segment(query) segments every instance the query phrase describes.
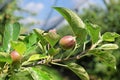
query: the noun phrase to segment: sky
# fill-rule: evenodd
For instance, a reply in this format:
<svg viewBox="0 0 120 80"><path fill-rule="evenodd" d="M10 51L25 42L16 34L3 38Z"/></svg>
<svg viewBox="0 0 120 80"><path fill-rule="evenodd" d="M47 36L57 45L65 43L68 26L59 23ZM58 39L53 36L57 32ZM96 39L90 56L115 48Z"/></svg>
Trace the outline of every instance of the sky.
<svg viewBox="0 0 120 80"><path fill-rule="evenodd" d="M52 12L52 13L49 20L48 21L52 21L53 19L53 21L57 19L57 18L61 16L61 15L52 8L54 4L54 6L56 6L65 7L71 9L73 9L77 7L78 5L80 8L81 9L85 7L88 7L89 4L95 4L99 6L104 7L104 5L102 1L103 0L56 0L58 1L54 0L22 0L20 4L19 4L21 7L22 8L29 11L38 14L35 16L34 17L28 14L20 14L18 15L22 15L26 18L20 21L21 22L25 24L29 23L30 22L34 22L36 24L40 25L40 27L44 25L45 21L46 23L47 21L47 18L50 13L51 10Z"/></svg>

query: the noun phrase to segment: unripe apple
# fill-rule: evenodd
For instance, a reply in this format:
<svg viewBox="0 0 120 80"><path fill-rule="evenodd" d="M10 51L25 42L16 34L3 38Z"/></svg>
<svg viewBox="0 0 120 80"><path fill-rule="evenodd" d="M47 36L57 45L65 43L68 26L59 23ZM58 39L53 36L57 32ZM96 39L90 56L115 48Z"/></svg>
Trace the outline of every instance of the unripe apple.
<svg viewBox="0 0 120 80"><path fill-rule="evenodd" d="M10 53L11 59L12 57L13 62L18 61L20 61L21 57L21 56L17 51L13 51Z"/></svg>
<svg viewBox="0 0 120 80"><path fill-rule="evenodd" d="M70 49L74 47L75 47L76 42L75 37L69 35L67 36L63 36L65 37L61 38L59 42L60 46L64 49Z"/></svg>

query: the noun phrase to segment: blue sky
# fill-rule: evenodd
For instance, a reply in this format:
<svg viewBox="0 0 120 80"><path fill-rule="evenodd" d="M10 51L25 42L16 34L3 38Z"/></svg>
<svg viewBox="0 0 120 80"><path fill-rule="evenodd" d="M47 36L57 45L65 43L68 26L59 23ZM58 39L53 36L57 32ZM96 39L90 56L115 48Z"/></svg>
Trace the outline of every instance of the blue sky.
<svg viewBox="0 0 120 80"><path fill-rule="evenodd" d="M34 10L32 9L31 8L31 12L33 10L33 11L39 9L38 10L40 10L38 12L38 16L35 18L44 19L45 19L49 13L52 8L53 4L54 4L54 0L24 0L22 4L22 6L25 6L22 8L26 8L24 7L28 6L31 7L28 5L33 4L34 8ZM58 0L56 6L63 6L68 8L72 8L74 5L72 2L74 1L72 0ZM56 14L53 15L55 16L60 15L58 13ZM42 5L38 7L40 8L38 9L37 4L38 5ZM68 1L69 1L69 2L68 3ZM27 7L27 8L28 8L29 7ZM55 11L54 10L54 12L55 12Z"/></svg>
<svg viewBox="0 0 120 80"><path fill-rule="evenodd" d="M19 4L22 8L31 12L33 12L37 14L37 16L34 16L34 17L30 15L26 14L21 14L26 18L21 21L21 22L25 23L33 21L33 22L37 23L41 22L39 23L44 23L44 22L49 14L51 9L53 10L53 12L50 18L51 20L53 19L57 19L55 18L61 15L55 11L52 7L55 1L56 0L22 0L22 2L23 3ZM59 6L68 8L72 9L79 5L79 3L81 8L88 7L88 4L96 4L98 6L104 6L104 5L102 1L103 0L57 0L56 6Z"/></svg>

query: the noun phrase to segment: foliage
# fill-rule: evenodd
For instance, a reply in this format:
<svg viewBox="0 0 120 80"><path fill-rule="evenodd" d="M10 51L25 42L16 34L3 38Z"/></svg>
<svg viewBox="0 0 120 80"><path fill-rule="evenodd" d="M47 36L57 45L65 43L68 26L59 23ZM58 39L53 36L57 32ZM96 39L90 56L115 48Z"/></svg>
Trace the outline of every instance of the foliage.
<svg viewBox="0 0 120 80"><path fill-rule="evenodd" d="M107 41L111 43L115 41L116 45L117 43L120 48L120 46L120 42L119 39L116 39L110 36L112 36L117 37L116 32L117 33L120 34L120 27L119 29L120 25L120 19L118 17L120 16L119 12L120 14L120 9L119 4L120 6L120 0L101 0L104 4L99 6L93 5L89 5L89 7L84 9L83 8L82 14L79 15L83 21L87 23L89 21L90 23L99 25L101 29L101 34L104 34L103 38L105 42ZM99 79L100 76L101 79L110 80L118 80L120 77L120 68L119 70L120 64L120 57L119 52L120 54L120 49L119 47L119 49L116 50L112 52L112 56L113 55L116 57L117 61L116 60L117 67L117 71L113 71L110 67L107 66L102 64L99 60L98 58L91 56L93 57L86 57L81 60L79 64L80 64L87 67L88 74L89 72L93 78L93 80ZM59 34L63 36L64 35L69 34L73 35L72 31L69 25L66 26L68 27L65 27L66 25L65 26L59 29L58 32ZM86 46L89 48L89 45L92 43L90 43ZM64 30L68 30L66 31L64 33ZM95 35L93 31L94 36ZM115 31L116 33L114 33ZM63 33L65 34L62 34Z"/></svg>
<svg viewBox="0 0 120 80"><path fill-rule="evenodd" d="M118 45L114 43L115 39L119 37L120 35L116 33L110 33L110 34L106 33L102 35L101 36L100 27L94 24L88 23L84 23L74 12L69 9L61 7L53 7L59 12L60 12L70 25L75 37L77 41L75 47L70 49L64 50L60 47L59 42L59 41L62 37L58 34L54 32L48 32L38 29L34 29L32 32L25 35L20 35L20 27L19 23L7 23L5 27L3 36L1 37L2 39L2 44L0 47L0 79L5 80L22 80L20 79L29 80L63 80L63 78L61 75L54 66L60 66L68 69L72 71L82 80L90 80L89 73L87 73L86 68L81 65L77 64L76 60L80 60L83 58L87 56L95 56L102 64L111 67L113 71L114 70L116 69L116 60L114 56L112 55L112 51L118 48ZM18 61L12 61L12 57L10 57L11 52L15 50L23 57ZM88 49L87 46L89 42L92 43ZM104 36L109 36L111 35L110 39L109 38ZM112 43L109 42L111 41L107 41L107 40L111 40L112 38ZM94 31L97 34L93 34Z"/></svg>
<svg viewBox="0 0 120 80"><path fill-rule="evenodd" d="M91 5L88 9L84 9L83 14L79 16L83 19L81 20L85 21L88 20L89 22L97 24L101 27L102 30L101 30L104 34L103 38L106 37L106 38L103 40L108 41L112 43L114 41L111 37L113 35L116 35L117 37L116 32L117 33L120 34L120 27L119 29L120 23L119 24L120 20L119 18L116 18L120 16L119 12L120 14L120 9L119 4L120 6L120 0L109 0L109 2L105 2L108 0L103 0L104 5L105 3L104 8L98 7L100 6ZM115 56L117 60L116 65L117 63L117 71L115 71L111 70L108 66L103 65L103 67L101 67L101 63L95 60L99 58L96 58L92 59L91 63L87 64L89 63L86 64L90 67L90 66L95 68L91 68L87 69L89 70L92 75L93 73L93 76L100 77L103 79L108 80L116 80L120 78L120 77L119 73L120 74L119 70L120 70L119 68L120 64L120 54L119 56L120 49L116 49L118 50L113 51L113 55ZM116 40L117 45L118 44L120 43L119 40ZM112 35L109 32L114 32L112 34ZM92 71L94 72L91 73L91 71ZM108 32L105 31L110 31ZM103 32L107 32L105 33ZM114 33L115 31L116 33ZM106 35L107 33L107 36ZM110 38L107 38L108 37ZM91 66L92 65L94 66Z"/></svg>
<svg viewBox="0 0 120 80"><path fill-rule="evenodd" d="M84 11L82 12L84 12L81 16L82 19L85 20L86 20L86 16L88 20L93 23L100 25L102 29L102 32L109 31L120 33L120 27L119 29L120 22L119 24L120 20L119 18L116 18L120 16L119 12L120 12L119 4L120 6L120 0L109 0L109 2L106 2L108 0L103 0L104 4L105 3L105 7L104 8L98 7L94 5L91 5L90 8L86 9L84 9Z"/></svg>

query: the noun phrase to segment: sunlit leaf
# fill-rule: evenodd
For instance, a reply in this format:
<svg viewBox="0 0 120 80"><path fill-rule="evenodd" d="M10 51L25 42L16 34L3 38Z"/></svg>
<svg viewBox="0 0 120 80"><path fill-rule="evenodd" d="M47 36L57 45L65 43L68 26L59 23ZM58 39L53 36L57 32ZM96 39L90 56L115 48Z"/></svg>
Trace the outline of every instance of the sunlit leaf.
<svg viewBox="0 0 120 80"><path fill-rule="evenodd" d="M39 35L43 34L45 32L43 30L35 28L34 31L35 32Z"/></svg>
<svg viewBox="0 0 120 80"><path fill-rule="evenodd" d="M2 52L0 52L0 62L3 62L12 63L12 58L11 60L10 54Z"/></svg>
<svg viewBox="0 0 120 80"><path fill-rule="evenodd" d="M101 46L97 49L108 50L118 49L118 45L116 44L105 44Z"/></svg>
<svg viewBox="0 0 120 80"><path fill-rule="evenodd" d="M35 46L32 46L26 49L24 56L25 55L26 56L35 52L36 52L36 50L38 46L37 45L33 45Z"/></svg>
<svg viewBox="0 0 120 80"><path fill-rule="evenodd" d="M31 34L29 37L29 43L32 45L36 43L37 42L37 38L36 34Z"/></svg>
<svg viewBox="0 0 120 80"><path fill-rule="evenodd" d="M58 72L55 70L49 67L43 66L42 65L39 67L32 67L28 68L28 70L31 74L34 80L62 80Z"/></svg>
<svg viewBox="0 0 120 80"><path fill-rule="evenodd" d="M23 42L11 41L11 47L15 50L22 55L22 53L23 55L26 50L26 46Z"/></svg>
<svg viewBox="0 0 120 80"><path fill-rule="evenodd" d="M83 67L75 63L71 63L67 64L67 67L71 70L82 80L89 80L89 76L86 71Z"/></svg>
<svg viewBox="0 0 120 80"><path fill-rule="evenodd" d="M59 53L60 49L59 48L55 49L56 48L50 48L48 51L49 54L52 55L57 55L55 54Z"/></svg>
<svg viewBox="0 0 120 80"><path fill-rule="evenodd" d="M58 73L58 71L53 68L46 66L42 66L44 65L40 66L40 69L48 74L51 78L51 80L64 80L60 77L62 76Z"/></svg>
<svg viewBox="0 0 120 80"><path fill-rule="evenodd" d="M86 28L92 40L93 44L97 42L99 40L100 36L100 27L97 25L92 24L90 23L86 23Z"/></svg>
<svg viewBox="0 0 120 80"><path fill-rule="evenodd" d="M47 42L44 37L43 35L44 31L39 29L34 29L35 34L37 35L40 41L43 46L47 44L46 42Z"/></svg>
<svg viewBox="0 0 120 80"><path fill-rule="evenodd" d="M37 41L37 35L34 33L30 33L29 35L24 38L26 39L24 39L28 48L35 44Z"/></svg>
<svg viewBox="0 0 120 80"><path fill-rule="evenodd" d="M120 37L120 35L114 32L107 32L103 34L102 37L103 41L107 41L111 42L115 41L115 38Z"/></svg>
<svg viewBox="0 0 120 80"><path fill-rule="evenodd" d="M86 35L87 33L85 29L85 25L78 15L76 13L69 9L61 7L54 7L55 11L56 10L63 15L63 17L67 20L73 31L76 37L78 44L83 44L86 38Z"/></svg>
<svg viewBox="0 0 120 80"><path fill-rule="evenodd" d="M2 43L2 35L0 33L0 46Z"/></svg>
<svg viewBox="0 0 120 80"><path fill-rule="evenodd" d="M11 76L9 80L34 80L31 75L27 70L23 70L25 71L21 71L17 73L15 73L15 74Z"/></svg>
<svg viewBox="0 0 120 80"><path fill-rule="evenodd" d="M60 38L60 36L56 33L48 32L50 33L46 33L45 36L46 41L48 41L51 46L53 46L57 43Z"/></svg>
<svg viewBox="0 0 120 80"><path fill-rule="evenodd" d="M48 58L48 56L40 54L35 54L31 56L30 57L28 60L29 61L33 61L37 60L44 59Z"/></svg>
<svg viewBox="0 0 120 80"><path fill-rule="evenodd" d="M116 69L116 59L111 53L111 51L102 51L97 49L95 50L89 51L90 54L94 55L99 58L99 62L100 61L106 65L112 68Z"/></svg>
<svg viewBox="0 0 120 80"><path fill-rule="evenodd" d="M10 48L10 41L12 40L13 34L13 25L11 24L6 24L5 27L4 35L3 40L3 47L4 51L9 52Z"/></svg>
<svg viewBox="0 0 120 80"><path fill-rule="evenodd" d="M17 40L19 36L20 32L20 24L18 23L14 23L13 26L13 35L12 33L13 37L13 40Z"/></svg>

